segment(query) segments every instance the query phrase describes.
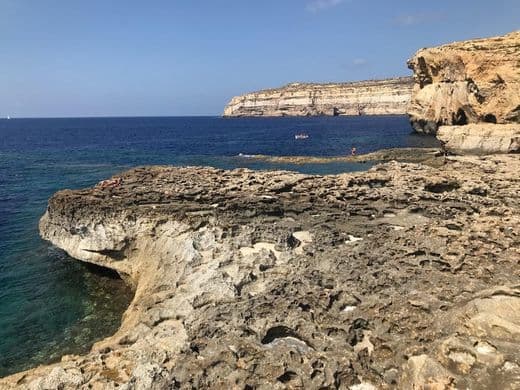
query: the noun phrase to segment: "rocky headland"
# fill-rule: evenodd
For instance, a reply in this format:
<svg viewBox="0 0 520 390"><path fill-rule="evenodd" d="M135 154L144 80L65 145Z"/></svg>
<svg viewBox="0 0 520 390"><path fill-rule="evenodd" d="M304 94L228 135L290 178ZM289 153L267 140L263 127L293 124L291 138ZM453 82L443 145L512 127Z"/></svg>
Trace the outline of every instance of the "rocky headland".
<svg viewBox="0 0 520 390"><path fill-rule="evenodd" d="M110 181L90 189L57 192L51 199L39 226L42 236L78 259L114 269L136 290L118 333L100 342L86 356L65 356L60 363L30 370L0 380L0 389L113 389L220 388L224 389L321 388L358 389L390 388L411 389L491 388L512 389L520 387L520 293L519 278L520 244L520 159L515 154L499 156L443 158L442 169L411 163L390 162L376 166L367 172L325 176L310 176L287 172L224 171L211 168L150 167L133 169Z"/></svg>
<svg viewBox="0 0 520 390"><path fill-rule="evenodd" d="M292 83L280 88L263 90L235 97L229 102L223 113L224 117L288 116L347 115L372 115L405 114L410 98L413 82L412 78L408 77L357 82L320 84L310 83Z"/></svg>
<svg viewBox="0 0 520 390"><path fill-rule="evenodd" d="M439 135L439 139L445 143L448 150L457 153L475 153L520 152L520 139L518 135L520 131L520 30L503 36L452 43L438 47L419 50L407 64L413 70L415 82L408 112L413 128L418 132Z"/></svg>

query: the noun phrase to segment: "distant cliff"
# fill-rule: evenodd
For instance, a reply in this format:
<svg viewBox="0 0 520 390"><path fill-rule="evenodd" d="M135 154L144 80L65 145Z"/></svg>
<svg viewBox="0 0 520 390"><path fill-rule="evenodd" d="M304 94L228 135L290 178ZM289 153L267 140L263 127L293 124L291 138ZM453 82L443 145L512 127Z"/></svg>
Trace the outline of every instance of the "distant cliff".
<svg viewBox="0 0 520 390"><path fill-rule="evenodd" d="M366 81L347 83L330 83L326 84L304 83L292 83L280 88L264 90L234 97L226 107L223 114L224 117L275 116L360 115L404 114L410 99L413 82L412 77L403 77L381 80Z"/></svg>
<svg viewBox="0 0 520 390"><path fill-rule="evenodd" d="M415 83L409 108L410 121L417 132L435 134L441 125L467 125L481 122L502 124L513 123L520 123L520 30L503 36L457 42L433 48L419 50L407 64L414 72Z"/></svg>

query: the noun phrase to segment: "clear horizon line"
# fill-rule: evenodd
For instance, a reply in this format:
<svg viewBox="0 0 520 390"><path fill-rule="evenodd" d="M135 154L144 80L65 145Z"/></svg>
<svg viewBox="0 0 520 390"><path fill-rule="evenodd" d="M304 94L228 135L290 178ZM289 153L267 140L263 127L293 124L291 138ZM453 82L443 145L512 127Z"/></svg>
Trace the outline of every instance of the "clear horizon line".
<svg viewBox="0 0 520 390"><path fill-rule="evenodd" d="M100 119L107 118L105 119L116 118L156 118L195 117L222 117L222 114L204 114L200 115L96 115L88 116L84 115L74 116L14 116L9 116L0 117L0 120L32 119L96 119L96 118Z"/></svg>

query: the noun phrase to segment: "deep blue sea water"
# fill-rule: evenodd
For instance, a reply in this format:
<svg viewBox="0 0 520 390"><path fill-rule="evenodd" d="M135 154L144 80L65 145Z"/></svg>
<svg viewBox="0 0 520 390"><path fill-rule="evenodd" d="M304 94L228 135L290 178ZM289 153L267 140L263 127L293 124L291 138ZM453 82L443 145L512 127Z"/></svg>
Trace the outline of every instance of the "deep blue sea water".
<svg viewBox="0 0 520 390"><path fill-rule="evenodd" d="M121 315L131 299L131 293L120 281L86 267L39 238L37 226L39 218L45 211L47 199L58 189L89 187L102 179L133 166L155 164L194 165L209 165L222 168L248 167L254 169L288 169L311 173L324 174L367 169L371 165L345 163L306 165L272 164L235 157L239 154L334 156L348 154L353 145L361 153L392 147L427 147L435 145L431 138L412 134L406 116L381 116L372 117L256 118L225 119L217 117L33 119L0 119L0 377L16 371L58 359L64 353L85 353L94 342L114 332L119 325ZM309 140L294 140L294 134L303 132L309 134Z"/></svg>

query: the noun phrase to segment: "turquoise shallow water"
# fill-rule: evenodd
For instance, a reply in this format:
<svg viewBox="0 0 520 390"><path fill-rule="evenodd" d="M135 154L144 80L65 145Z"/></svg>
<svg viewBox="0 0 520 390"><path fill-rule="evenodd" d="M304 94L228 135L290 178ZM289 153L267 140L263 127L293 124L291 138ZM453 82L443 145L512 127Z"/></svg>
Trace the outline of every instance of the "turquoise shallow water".
<svg viewBox="0 0 520 390"><path fill-rule="evenodd" d="M388 147L411 146L433 146L432 139L410 134L407 118L398 116L383 117L222 119L217 118L125 118L73 119L24 119L0 120L0 376L58 359L62 354L86 352L94 342L114 332L119 325L121 315L133 295L120 280L81 264L39 238L37 224L46 207L47 199L58 189L87 187L113 174L137 165L162 164L187 165L208 165L224 168L246 167L254 169L290 169L309 173L324 174L367 169L371 165L346 163L297 165L264 163L235 157L240 153L278 155L343 155L354 145L360 154ZM305 131L311 138L296 142L294 134Z"/></svg>
<svg viewBox="0 0 520 390"><path fill-rule="evenodd" d="M0 153L0 241L0 376L58 359L62 354L86 352L94 340L100 339L118 329L121 314L127 306L131 298L131 292L122 282L106 272L100 272L69 258L64 252L53 247L39 238L37 225L38 220L45 208L47 198L55 191L63 187L82 187L89 184L98 177L114 173L114 167L52 167L44 166L25 156L14 156L10 153ZM13 164L18 167L13 173Z"/></svg>

